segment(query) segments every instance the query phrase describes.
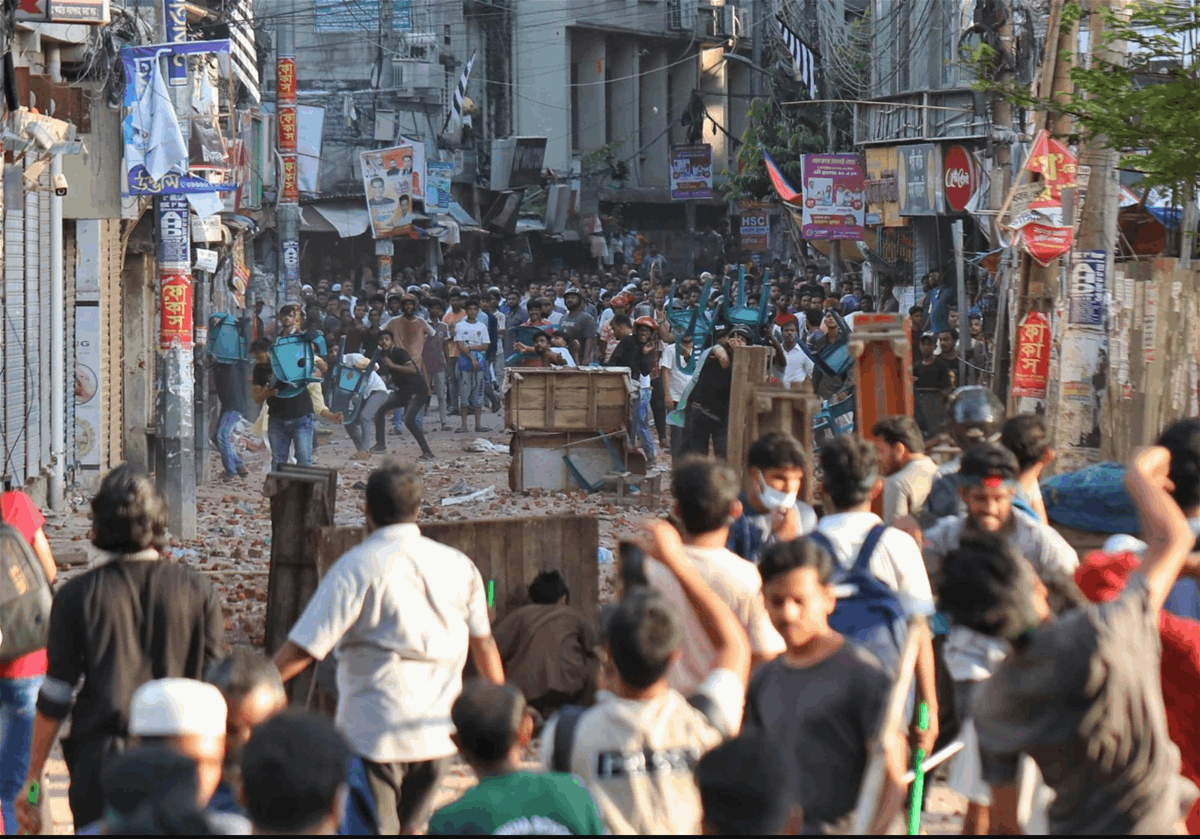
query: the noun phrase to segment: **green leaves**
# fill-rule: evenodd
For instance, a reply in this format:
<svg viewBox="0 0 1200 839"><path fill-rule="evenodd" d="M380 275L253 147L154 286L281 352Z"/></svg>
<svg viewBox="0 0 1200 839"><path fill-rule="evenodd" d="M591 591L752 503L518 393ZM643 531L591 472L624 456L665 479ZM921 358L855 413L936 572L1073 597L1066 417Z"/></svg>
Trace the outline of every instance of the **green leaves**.
<svg viewBox="0 0 1200 839"><path fill-rule="evenodd" d="M793 186L801 183L801 170L800 155L824 150L824 139L797 115L798 107L786 110L763 98L755 98L747 110L747 127L741 138L742 142L737 151L738 172L726 172L726 183L721 187L726 200L763 200L774 194L763 162L762 149L767 149Z"/></svg>

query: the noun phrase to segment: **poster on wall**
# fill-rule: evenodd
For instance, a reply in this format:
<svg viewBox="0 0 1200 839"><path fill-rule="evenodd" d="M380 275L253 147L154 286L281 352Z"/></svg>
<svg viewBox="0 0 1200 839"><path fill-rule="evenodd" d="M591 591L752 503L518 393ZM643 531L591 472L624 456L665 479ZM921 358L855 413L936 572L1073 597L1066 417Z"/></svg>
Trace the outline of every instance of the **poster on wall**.
<svg viewBox="0 0 1200 839"><path fill-rule="evenodd" d="M76 363L74 379L76 459L83 468L100 468L100 441L101 427L99 386L100 354L100 307L97 303L75 305L75 321Z"/></svg>
<svg viewBox="0 0 1200 839"><path fill-rule="evenodd" d="M764 202L748 201L743 201L738 204L740 220L740 234L741 246L745 250L757 253L768 250L769 244L770 222L770 205Z"/></svg>
<svg viewBox="0 0 1200 839"><path fill-rule="evenodd" d="M864 176L856 154L811 154L802 156L803 188L802 234L804 239L862 240L864 236L865 217Z"/></svg>
<svg viewBox="0 0 1200 839"><path fill-rule="evenodd" d="M710 200L713 195L712 146L708 144L699 144L683 145L671 145L671 161L670 176L672 200Z"/></svg>
<svg viewBox="0 0 1200 839"><path fill-rule="evenodd" d="M426 164L426 211L431 214L446 214L450 212L451 194L451 183L455 165L451 162L444 162L432 161Z"/></svg>
<svg viewBox="0 0 1200 839"><path fill-rule="evenodd" d="M900 214L904 216L919 216L938 215L944 212L944 175L941 164L938 145L928 143L902 146L898 150L897 190Z"/></svg>
<svg viewBox="0 0 1200 839"><path fill-rule="evenodd" d="M362 152L360 156L363 180L372 231L374 238L387 238L400 235L409 236L412 232L412 224L415 217L414 201L417 197L415 191L421 179L420 173L414 168L415 154L412 146L400 146L381 150Z"/></svg>
<svg viewBox="0 0 1200 839"><path fill-rule="evenodd" d="M1012 394L1014 398L1026 397L1045 400L1049 373L1051 342L1051 331L1048 318L1042 312L1030 312L1017 329L1016 360L1013 373Z"/></svg>
<svg viewBox="0 0 1200 839"><path fill-rule="evenodd" d="M1074 325L1101 327L1104 323L1104 305L1108 290L1106 254L1104 250L1093 250L1075 254L1070 274L1068 322Z"/></svg>
<svg viewBox="0 0 1200 839"><path fill-rule="evenodd" d="M1074 329L1066 332L1062 340L1060 368L1062 403L1058 418L1058 425L1063 442L1070 448L1100 449L1103 404L1107 387L1108 345L1106 332L1099 329Z"/></svg>

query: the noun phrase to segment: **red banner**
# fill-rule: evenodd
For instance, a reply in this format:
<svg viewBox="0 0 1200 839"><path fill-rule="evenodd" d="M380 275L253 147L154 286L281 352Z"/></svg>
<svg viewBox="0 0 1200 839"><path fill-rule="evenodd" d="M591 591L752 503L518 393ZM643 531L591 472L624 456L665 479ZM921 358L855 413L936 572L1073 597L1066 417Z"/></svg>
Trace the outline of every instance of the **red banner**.
<svg viewBox="0 0 1200 839"><path fill-rule="evenodd" d="M276 90L277 102L281 104L288 104L296 102L297 81L296 61L294 57L278 59L276 65Z"/></svg>
<svg viewBox="0 0 1200 839"><path fill-rule="evenodd" d="M193 296L192 281L189 273L172 271L160 271L160 314L160 348L169 350L177 340L182 349L192 349L193 305Z"/></svg>
<svg viewBox="0 0 1200 839"><path fill-rule="evenodd" d="M1012 388L1012 397L1046 398L1051 348L1051 332L1049 322L1046 315L1040 312L1030 312L1018 328L1016 346Z"/></svg>
<svg viewBox="0 0 1200 839"><path fill-rule="evenodd" d="M297 111L296 105L280 105L278 109L278 146L280 153L284 154L297 151L298 130Z"/></svg>
<svg viewBox="0 0 1200 839"><path fill-rule="evenodd" d="M1073 241L1073 229L1055 227L1034 223L1023 226L1020 233L1026 249L1033 258L1047 268L1054 260L1070 251Z"/></svg>
<svg viewBox="0 0 1200 839"><path fill-rule="evenodd" d="M279 200L285 203L297 203L299 199L298 178L298 167L295 155L282 158L282 185Z"/></svg>
<svg viewBox="0 0 1200 839"><path fill-rule="evenodd" d="M1025 165L1027 170L1041 174L1043 190L1029 205L1032 209L1060 207L1062 202L1061 191L1064 187L1073 187L1076 181L1076 158L1065 145L1051 137L1047 131L1043 129L1036 139Z"/></svg>

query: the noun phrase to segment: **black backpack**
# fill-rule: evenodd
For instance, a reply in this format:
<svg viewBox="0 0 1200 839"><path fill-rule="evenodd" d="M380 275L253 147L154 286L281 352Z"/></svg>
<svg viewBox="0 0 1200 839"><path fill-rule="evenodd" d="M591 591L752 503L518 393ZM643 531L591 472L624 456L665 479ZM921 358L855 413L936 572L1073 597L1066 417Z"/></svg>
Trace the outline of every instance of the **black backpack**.
<svg viewBox="0 0 1200 839"><path fill-rule="evenodd" d="M52 593L41 564L29 543L19 530L9 523L0 521L0 662L8 662L37 650L45 648L47 644Z"/></svg>

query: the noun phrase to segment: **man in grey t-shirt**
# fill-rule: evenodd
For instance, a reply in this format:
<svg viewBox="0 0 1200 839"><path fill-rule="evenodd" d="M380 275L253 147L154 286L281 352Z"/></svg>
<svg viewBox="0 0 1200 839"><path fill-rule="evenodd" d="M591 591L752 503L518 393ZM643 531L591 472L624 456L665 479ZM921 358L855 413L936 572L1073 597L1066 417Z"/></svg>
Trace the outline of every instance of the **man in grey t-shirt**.
<svg viewBox="0 0 1200 839"><path fill-rule="evenodd" d="M1195 540L1182 513L1166 490L1171 457L1166 448L1154 447L1138 452L1125 480L1151 547L1146 560L1115 601L1079 607L1052 620L1046 591L1028 563L1000 539L985 534L964 543L946 562L939 597L941 609L955 622L1011 644L1013 649L973 699L971 709L979 739L984 778L991 786L997 822L992 832L1018 833L1017 768L1022 753L1031 756L1056 796L1049 812L1049 833L1058 835L1182 833L1182 815L1196 798L1196 787L1181 777L1179 751L1169 738L1161 687L1158 617L1166 596L1188 559Z"/></svg>

